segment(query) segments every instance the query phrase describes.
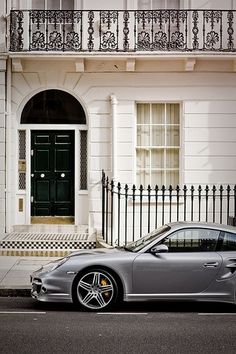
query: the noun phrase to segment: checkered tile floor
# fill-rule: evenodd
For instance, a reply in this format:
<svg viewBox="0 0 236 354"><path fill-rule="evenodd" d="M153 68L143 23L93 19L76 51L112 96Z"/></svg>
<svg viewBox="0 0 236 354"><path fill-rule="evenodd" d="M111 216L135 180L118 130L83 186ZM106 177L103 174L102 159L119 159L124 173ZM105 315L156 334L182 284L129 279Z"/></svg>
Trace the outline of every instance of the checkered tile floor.
<svg viewBox="0 0 236 354"><path fill-rule="evenodd" d="M0 255L19 255L23 252L25 256L27 253L42 256L45 252L45 255L52 253L53 256L59 252L60 256L79 249L91 249L96 248L96 241L95 237L89 238L87 233L77 234L73 234L37 233L24 233L12 232L4 237L0 242Z"/></svg>

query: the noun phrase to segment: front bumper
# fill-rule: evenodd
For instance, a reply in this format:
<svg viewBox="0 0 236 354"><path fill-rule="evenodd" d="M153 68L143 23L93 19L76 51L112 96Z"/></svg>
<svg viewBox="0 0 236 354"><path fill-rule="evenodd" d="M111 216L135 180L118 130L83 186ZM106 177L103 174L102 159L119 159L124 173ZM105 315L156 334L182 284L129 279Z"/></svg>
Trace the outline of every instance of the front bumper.
<svg viewBox="0 0 236 354"><path fill-rule="evenodd" d="M57 275L56 272L42 273L35 272L30 276L30 280L32 285L31 290L31 297L39 301L48 302L65 302L72 303L72 295L71 291L73 278L67 276L63 277Z"/></svg>

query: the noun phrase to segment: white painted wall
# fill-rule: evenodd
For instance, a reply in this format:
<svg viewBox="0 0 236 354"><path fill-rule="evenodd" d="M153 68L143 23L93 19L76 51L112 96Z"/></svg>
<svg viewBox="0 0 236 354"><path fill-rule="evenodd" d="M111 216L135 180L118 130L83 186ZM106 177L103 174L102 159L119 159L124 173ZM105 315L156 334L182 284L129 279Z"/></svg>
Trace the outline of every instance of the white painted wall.
<svg viewBox="0 0 236 354"><path fill-rule="evenodd" d="M5 231L5 169L6 171L5 162L5 77L6 63L5 59L0 59L0 233L6 232Z"/></svg>
<svg viewBox="0 0 236 354"><path fill-rule="evenodd" d="M24 73L13 73L12 83L12 106L15 116L15 127L18 127L21 110L29 97L39 90L49 88L60 88L72 93L78 98L85 108L88 115L89 137L88 159L89 163L89 196L82 196L83 203L79 205L77 212L85 212L86 198L88 202L89 220L91 227L101 228L101 170L104 169L108 175L111 175L111 156L112 152L111 139L111 110L110 95L115 94L118 100L117 111L117 179L122 183L135 184L135 112L136 102L164 102L169 101L180 102L183 108L183 113L181 119L182 139L181 166L182 184L236 184L236 73L214 72L162 72L130 73L124 72L114 73L75 73L72 63L68 61L48 62L29 61L23 63Z"/></svg>

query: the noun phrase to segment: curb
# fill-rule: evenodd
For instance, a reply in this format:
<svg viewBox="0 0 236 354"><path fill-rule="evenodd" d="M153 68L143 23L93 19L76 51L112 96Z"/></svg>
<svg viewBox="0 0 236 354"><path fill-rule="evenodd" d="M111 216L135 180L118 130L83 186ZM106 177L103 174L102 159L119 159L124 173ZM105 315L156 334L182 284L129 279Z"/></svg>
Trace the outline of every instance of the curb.
<svg viewBox="0 0 236 354"><path fill-rule="evenodd" d="M0 297L30 297L31 295L31 289L0 289Z"/></svg>

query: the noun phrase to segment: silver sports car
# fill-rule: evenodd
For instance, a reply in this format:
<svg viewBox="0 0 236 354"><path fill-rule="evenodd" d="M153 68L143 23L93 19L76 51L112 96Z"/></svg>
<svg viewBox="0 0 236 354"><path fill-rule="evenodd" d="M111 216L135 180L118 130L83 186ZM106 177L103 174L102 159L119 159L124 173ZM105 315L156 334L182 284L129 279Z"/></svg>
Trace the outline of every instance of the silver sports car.
<svg viewBox="0 0 236 354"><path fill-rule="evenodd" d="M232 303L236 303L236 228L222 225L205 223L171 223L157 229L135 242L131 243L124 247L118 247L110 249L82 250L71 254L67 257L47 265L36 271L31 275L32 287L32 297L42 301L48 301L73 302L87 309L96 311L107 308L115 304L118 300L131 301L168 300L217 301Z"/></svg>

